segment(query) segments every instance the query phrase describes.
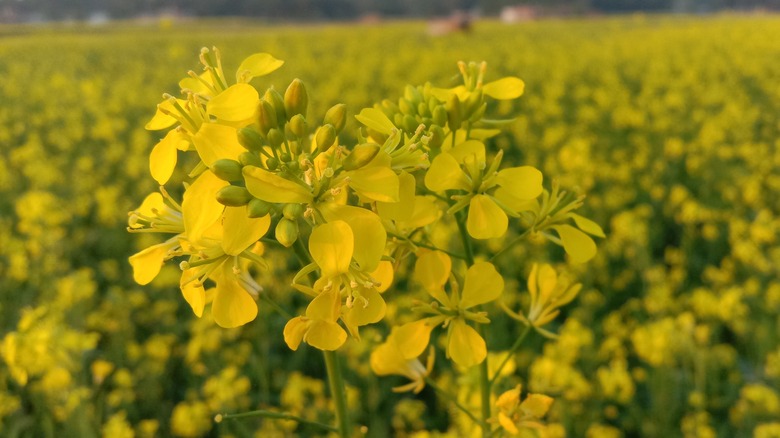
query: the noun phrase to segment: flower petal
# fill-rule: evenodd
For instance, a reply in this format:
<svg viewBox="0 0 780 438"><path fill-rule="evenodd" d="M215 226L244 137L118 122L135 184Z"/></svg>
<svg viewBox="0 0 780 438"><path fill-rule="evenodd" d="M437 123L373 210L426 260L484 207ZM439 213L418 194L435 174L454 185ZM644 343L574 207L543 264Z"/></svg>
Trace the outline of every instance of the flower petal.
<svg viewBox="0 0 780 438"><path fill-rule="evenodd" d="M212 98L207 104L207 112L218 119L230 122L241 122L252 118L257 110L258 104L260 103L258 93L256 89L250 85L243 83L239 83L231 86Z"/></svg>
<svg viewBox="0 0 780 438"><path fill-rule="evenodd" d="M416 358L422 354L429 343L431 332L435 326L428 318L398 326L393 331L399 349L402 355L406 359L411 359Z"/></svg>
<svg viewBox="0 0 780 438"><path fill-rule="evenodd" d="M485 84L482 89L484 94L500 100L506 100L515 99L521 96L524 91L524 82L520 79L516 77L505 77L498 80Z"/></svg>
<svg viewBox="0 0 780 438"><path fill-rule="evenodd" d="M351 228L346 222L339 220L320 225L313 229L309 241L309 250L315 262L320 267L322 278L328 278L332 277L348 272L350 263L353 256L355 239Z"/></svg>
<svg viewBox="0 0 780 438"><path fill-rule="evenodd" d="M223 216L223 235L221 243L223 249L226 254L233 256L237 255L259 240L268 231L271 221L270 214L259 218L250 218L247 214L246 207L226 207Z"/></svg>
<svg viewBox="0 0 780 438"><path fill-rule="evenodd" d="M563 244L564 249L574 263L582 263L586 262L595 256L597 249L594 241L588 235L577 229L569 225L564 224L551 227L557 231Z"/></svg>
<svg viewBox="0 0 780 438"><path fill-rule="evenodd" d="M530 200L539 196L543 190L542 181L543 183L543 175L539 170L531 166L522 166L503 169L498 172L496 182L503 188L507 189L510 195L520 200Z"/></svg>
<svg viewBox="0 0 780 438"><path fill-rule="evenodd" d="M134 279L138 284L143 285L149 284L159 273L166 257L169 252L179 244L174 238L173 240L169 241L149 247L129 257L129 261L133 269L133 275Z"/></svg>
<svg viewBox="0 0 780 438"><path fill-rule="evenodd" d="M212 166L214 162L220 159L230 159L237 160L238 156L246 150L239 143L236 129L232 127L215 123L204 123L193 137L193 142L200 158L208 167Z"/></svg>
<svg viewBox="0 0 780 438"><path fill-rule="evenodd" d="M283 334L285 342L291 350L296 351L298 348L309 326L309 321L303 317L299 316L289 320L284 327Z"/></svg>
<svg viewBox="0 0 780 438"><path fill-rule="evenodd" d="M224 208L216 199L216 193L228 183L219 179L212 172L204 172L190 185L184 193L182 203L182 212L185 234L190 243L197 246L204 234L222 215Z"/></svg>
<svg viewBox="0 0 780 438"><path fill-rule="evenodd" d="M175 130L171 130L153 149L150 155L149 161L150 167L150 173L159 185L163 185L168 181L174 170L177 162L177 151L180 147L181 142L186 142L181 133Z"/></svg>
<svg viewBox="0 0 780 438"><path fill-rule="evenodd" d="M336 350L346 341L347 335L346 331L336 322L321 320L311 320L309 328L304 336L304 341L310 345L321 350L330 351Z"/></svg>
<svg viewBox="0 0 780 438"><path fill-rule="evenodd" d="M459 307L465 309L492 301L498 298L504 290L504 279L491 263L480 261L471 266L468 270L465 277L464 284Z"/></svg>
<svg viewBox="0 0 780 438"><path fill-rule="evenodd" d="M442 304L448 307L452 306L449 299L444 291L444 287L448 280L451 272L451 259L446 253L439 251L420 251L417 259L415 263L414 274L415 280L421 283L424 289Z"/></svg>
<svg viewBox="0 0 780 438"><path fill-rule="evenodd" d="M364 108L355 118L364 125L380 133L390 135L396 127L392 122L381 110L374 108Z"/></svg>
<svg viewBox="0 0 780 438"><path fill-rule="evenodd" d="M479 335L475 329L470 326L462 319L455 319L450 323L449 330L449 336L447 348L447 354L453 361L459 365L467 368L480 363L484 360L487 354L486 345L484 339Z"/></svg>
<svg viewBox="0 0 780 438"><path fill-rule="evenodd" d="M241 286L236 277L232 272L232 263L223 262L223 273L222 275L216 279L216 290L212 305L212 312L215 322L220 326L226 328L231 328L243 325L255 319L258 312L257 304L250 294Z"/></svg>
<svg viewBox="0 0 780 438"><path fill-rule="evenodd" d="M242 172L244 176L247 190L254 196L267 202L278 203L308 203L312 201L313 197L311 190L297 183L261 168L252 165L243 167Z"/></svg>
<svg viewBox="0 0 780 438"><path fill-rule="evenodd" d="M470 235L476 239L488 239L501 237L505 234L508 227L508 218L505 212L487 195L479 194L472 197L469 206L467 221L467 229Z"/></svg>
<svg viewBox="0 0 780 438"><path fill-rule="evenodd" d="M459 189L467 191L470 190L470 185L457 160L450 153L441 153L434 158L425 176L424 182L427 188L433 191L437 192L454 189Z"/></svg>
<svg viewBox="0 0 780 438"><path fill-rule="evenodd" d="M319 210L327 221L341 220L348 223L354 236L354 252L352 256L362 272L372 272L377 268L385 249L387 234L379 216L375 213L367 209L353 206L328 203L319 205Z"/></svg>
<svg viewBox="0 0 780 438"><path fill-rule="evenodd" d="M595 222L580 215L574 213L570 213L570 215L579 229L591 235L598 237L604 238L606 237L601 227Z"/></svg>
<svg viewBox="0 0 780 438"><path fill-rule="evenodd" d="M180 289L185 299L192 309L196 316L201 317L206 303L206 295L205 290L202 284L195 280L197 274L195 269L191 269L183 272L180 281Z"/></svg>
<svg viewBox="0 0 780 438"><path fill-rule="evenodd" d="M271 55L267 53L256 53L243 60L237 70L236 76L237 82L247 83L253 78L267 75L281 67L285 62L275 58Z"/></svg>

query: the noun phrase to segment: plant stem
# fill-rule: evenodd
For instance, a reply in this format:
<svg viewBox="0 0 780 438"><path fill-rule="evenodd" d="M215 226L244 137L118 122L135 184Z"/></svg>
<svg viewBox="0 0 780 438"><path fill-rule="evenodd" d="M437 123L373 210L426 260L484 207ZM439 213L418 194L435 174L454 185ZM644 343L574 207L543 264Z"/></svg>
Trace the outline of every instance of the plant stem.
<svg viewBox="0 0 780 438"><path fill-rule="evenodd" d="M527 337L531 330L531 326L528 325L512 346L504 359L498 367L495 372L493 376L489 381L489 385L491 388L499 376L502 370L517 351L520 347L526 337Z"/></svg>
<svg viewBox="0 0 780 438"><path fill-rule="evenodd" d="M264 410L257 410L234 414L218 414L215 418L216 423L226 419L233 419L256 416L274 419L288 420L295 421L299 423L314 426L328 431L337 432L338 430L334 427L330 425L314 421L309 420L287 413Z"/></svg>
<svg viewBox="0 0 780 438"><path fill-rule="evenodd" d="M347 406L346 394L344 382L339 361L335 351L323 351L328 377L331 396L333 397L336 410L337 432L341 438L350 438L350 428Z"/></svg>
<svg viewBox="0 0 780 438"><path fill-rule="evenodd" d="M509 243L506 245L492 256L489 261L492 263L500 256L505 253L515 245L522 240L530 233L531 229L529 229L519 235Z"/></svg>
<svg viewBox="0 0 780 438"><path fill-rule="evenodd" d="M482 428L485 429L485 424L481 421L468 409L458 402L456 398L447 392L439 386L431 379L429 377L425 377L426 383L439 393L441 396L449 401L461 411L466 414L469 418Z"/></svg>
<svg viewBox="0 0 780 438"><path fill-rule="evenodd" d="M390 232L388 232L388 235L407 242L415 246L437 251L440 251L445 253L452 257L464 260L467 258L463 255L459 254L431 245L421 242L415 241L408 237Z"/></svg>

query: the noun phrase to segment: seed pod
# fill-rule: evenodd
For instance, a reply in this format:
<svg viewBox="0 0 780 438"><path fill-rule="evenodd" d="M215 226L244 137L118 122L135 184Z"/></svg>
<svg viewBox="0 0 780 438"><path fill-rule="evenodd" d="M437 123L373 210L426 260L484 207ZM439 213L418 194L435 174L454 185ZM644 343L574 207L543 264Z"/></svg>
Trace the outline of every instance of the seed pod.
<svg viewBox="0 0 780 438"><path fill-rule="evenodd" d="M323 124L332 124L337 134L342 131L346 123L346 104L336 104L327 111L325 115Z"/></svg>
<svg viewBox="0 0 780 438"><path fill-rule="evenodd" d="M229 159L219 159L212 164L211 171L219 178L225 181L231 182L243 180L242 167L241 163L235 160Z"/></svg>
<svg viewBox="0 0 780 438"><path fill-rule="evenodd" d="M342 161L342 166L346 171L359 169L373 160L380 150L380 145L373 143L364 143L366 144L357 145L347 157Z"/></svg>
<svg viewBox="0 0 780 438"><path fill-rule="evenodd" d="M290 120L289 125L290 131L298 137L301 138L305 137L308 131L306 122L304 116L300 114L295 114Z"/></svg>
<svg viewBox="0 0 780 438"><path fill-rule="evenodd" d="M277 121L282 121L287 120L283 97L282 97L280 93L273 88L269 88L264 95L263 100L269 102L275 111Z"/></svg>
<svg viewBox="0 0 780 438"><path fill-rule="evenodd" d="M262 138L258 132L254 129L250 127L243 127L238 132L238 139L240 144L245 148L250 151L257 152L261 150L263 146L263 142Z"/></svg>
<svg viewBox="0 0 780 438"><path fill-rule="evenodd" d="M276 116L276 112L269 102L262 100L258 106L258 124L260 131L263 135L267 135L269 130L278 127L278 122Z"/></svg>
<svg viewBox="0 0 780 438"><path fill-rule="evenodd" d="M253 197L245 187L230 185L225 187L224 187L218 191L216 197L218 202L226 206L230 206L235 207L247 205Z"/></svg>
<svg viewBox="0 0 780 438"><path fill-rule="evenodd" d="M270 213L272 208L272 204L262 200L255 198L251 199L247 205L248 217L255 218L262 217Z"/></svg>
<svg viewBox="0 0 780 438"><path fill-rule="evenodd" d="M321 152L325 152L330 149L334 143L336 139L336 131L333 125L327 123L326 125L319 127L315 135L315 138L318 150Z"/></svg>
<svg viewBox="0 0 780 438"><path fill-rule="evenodd" d="M239 163L243 166L252 165L250 166L262 167L263 165L262 161L259 156L254 153L250 152L244 152L239 155Z"/></svg>
<svg viewBox="0 0 780 438"><path fill-rule="evenodd" d="M277 241L285 247L291 247L298 237L298 222L282 217L275 228L275 236Z"/></svg>
<svg viewBox="0 0 780 438"><path fill-rule="evenodd" d="M308 102L308 96L304 85L301 80L296 78L291 82L286 91L284 97L284 105L287 116L291 117L297 114L302 114L305 118Z"/></svg>
<svg viewBox="0 0 780 438"><path fill-rule="evenodd" d="M480 120L484 117L486 111L487 105L487 103L484 103L472 113L469 119L472 122L476 122Z"/></svg>

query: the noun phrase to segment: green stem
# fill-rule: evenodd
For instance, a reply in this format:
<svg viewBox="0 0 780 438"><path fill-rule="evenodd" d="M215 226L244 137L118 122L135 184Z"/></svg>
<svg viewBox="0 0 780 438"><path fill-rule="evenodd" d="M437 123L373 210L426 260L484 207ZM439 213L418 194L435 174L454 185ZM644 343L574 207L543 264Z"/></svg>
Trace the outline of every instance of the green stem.
<svg viewBox="0 0 780 438"><path fill-rule="evenodd" d="M349 438L351 429L348 415L346 394L344 381L342 375L339 361L335 351L323 351L328 377L330 389L336 408L337 432L341 438Z"/></svg>
<svg viewBox="0 0 780 438"><path fill-rule="evenodd" d="M455 215L462 243L465 253L465 258L467 262L468 267L471 267L474 263L474 258L473 249L471 243L470 237L466 228L465 221L463 218L465 211L463 210Z"/></svg>
<svg viewBox="0 0 780 438"><path fill-rule="evenodd" d="M485 429L486 425L480 420L468 409L458 402L456 398L437 385L431 378L425 377L426 383L430 386L436 391L444 398L450 402L466 415L473 421L482 428Z"/></svg>
<svg viewBox="0 0 780 438"><path fill-rule="evenodd" d="M466 260L466 257L464 255L455 253L435 246L416 241L402 235L396 234L388 231L388 235L407 242L415 246L437 251L440 251L445 253L452 257L457 258L462 260Z"/></svg>
<svg viewBox="0 0 780 438"><path fill-rule="evenodd" d="M233 419L257 416L274 419L289 420L295 421L299 423L314 426L328 431L337 432L338 430L334 427L330 425L314 421L309 420L287 413L264 410L256 410L234 414L219 414L215 417L215 421L219 423L220 422L227 419Z"/></svg>
<svg viewBox="0 0 780 438"><path fill-rule="evenodd" d="M499 376L502 370L517 351L520 347L525 339L531 331L531 327L529 324L512 346L504 359L498 367L495 372L493 378L489 380L489 385L491 388Z"/></svg>
<svg viewBox="0 0 780 438"><path fill-rule="evenodd" d="M498 257L505 253L515 245L522 240L530 233L531 229L525 231L514 239L500 250L493 255L489 260L492 264Z"/></svg>

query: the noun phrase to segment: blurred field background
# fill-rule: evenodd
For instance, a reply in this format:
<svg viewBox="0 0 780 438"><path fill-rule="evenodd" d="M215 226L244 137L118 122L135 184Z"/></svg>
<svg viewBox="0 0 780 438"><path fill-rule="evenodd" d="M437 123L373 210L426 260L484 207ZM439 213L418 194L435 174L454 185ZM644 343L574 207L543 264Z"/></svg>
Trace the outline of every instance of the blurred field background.
<svg viewBox="0 0 780 438"><path fill-rule="evenodd" d="M197 319L179 294L177 268L169 266L150 287L135 286L127 257L157 240L125 232L127 214L156 186L148 171L148 155L159 134L143 130L163 92L178 94L177 81L196 66L200 47L219 47L228 72L249 54L264 51L286 61L284 68L261 81L283 90L294 76L304 80L310 93L310 115L320 115L335 102L347 103L351 115L381 99L397 100L406 84L449 85L459 60L488 62L490 79L515 74L526 82L525 95L514 104L493 107L497 114L520 114L508 133L493 140L512 162L534 165L566 187L588 194L584 213L604 227L607 235L594 262L572 269L586 287L569 310L558 341L532 340L516 357L504 385L518 384L557 398L547 421L570 437L780 437L780 80L780 16L727 14L704 17L638 15L589 19L549 19L510 25L488 20L474 22L470 32L431 37L424 22L336 25L272 26L245 21L154 22L147 25L0 27L0 405L0 437L311 436L317 431L291 423L252 419L213 423L214 414L275 406L309 419L332 421L320 356L309 347L290 353L280 335L286 319L261 303L259 319L239 329L220 329L207 317ZM372 376L367 357L385 329L381 325L366 329L362 343L349 342L346 353L353 416L375 436L457 436L466 419L438 402L430 387L416 397L389 392L400 380ZM532 242L505 258L501 270L511 280L506 289L520 294L531 262L560 254ZM277 256L272 271L259 279L269 294L289 310L301 305L288 285L294 262ZM441 368L436 374L465 404L476 403L475 376ZM487 345L508 349L519 329L509 320L496 319ZM356 132L354 119L344 132Z"/></svg>

